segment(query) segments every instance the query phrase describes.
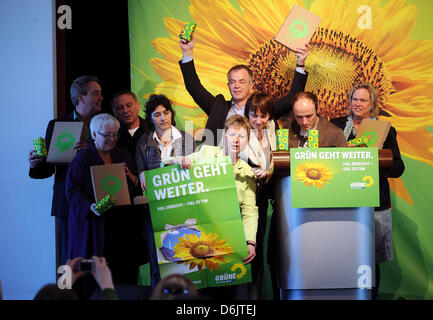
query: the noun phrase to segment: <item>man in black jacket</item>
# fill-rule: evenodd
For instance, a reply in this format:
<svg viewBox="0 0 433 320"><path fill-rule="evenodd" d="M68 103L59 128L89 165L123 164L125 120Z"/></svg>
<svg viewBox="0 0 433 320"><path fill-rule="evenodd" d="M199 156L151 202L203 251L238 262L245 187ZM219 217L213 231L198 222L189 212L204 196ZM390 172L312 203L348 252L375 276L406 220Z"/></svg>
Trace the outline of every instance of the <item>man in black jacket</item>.
<svg viewBox="0 0 433 320"><path fill-rule="evenodd" d="M203 87L196 72L193 59L193 51L195 40L193 35L191 42L180 39L180 46L183 53L182 59L179 63L183 76L186 88L196 103L208 116L203 142L209 145L218 145L221 140L223 130L226 119L235 114L244 115L245 104L252 92L253 82L253 74L249 67L245 65L237 65L231 68L227 74L228 80L228 87L232 97L231 101L226 101L222 94L215 96ZM304 63L308 53L308 46L295 52L297 57L297 67L289 94L275 101L274 112L275 119L277 119L290 112L292 107L291 101L296 93L304 91L308 75L304 68Z"/></svg>
<svg viewBox="0 0 433 320"><path fill-rule="evenodd" d="M112 110L115 117L120 121L121 125L119 132L118 145L122 148L128 151L131 155L132 159L135 159L136 146L139 139L147 130L147 126L144 120L139 116L140 104L136 96L133 92L127 90L123 90L115 93L111 101Z"/></svg>
<svg viewBox="0 0 433 320"><path fill-rule="evenodd" d="M47 178L55 174L51 215L55 216L56 228L56 265L59 266L67 262L68 212L69 209L65 192L65 187L66 175L69 164L55 165L47 162L47 158L36 155L33 149L29 155L29 165L30 163L29 177L36 179L42 179ZM101 88L96 77L92 76L82 76L73 81L70 91L72 102L76 109L62 118L51 120L48 124L46 131L45 140L48 149L51 141L55 123L60 122L80 121L84 123L83 133L81 141L77 142L73 148L78 151L86 148L92 140L89 128L90 119L95 114L101 111L101 106L103 98L101 93Z"/></svg>

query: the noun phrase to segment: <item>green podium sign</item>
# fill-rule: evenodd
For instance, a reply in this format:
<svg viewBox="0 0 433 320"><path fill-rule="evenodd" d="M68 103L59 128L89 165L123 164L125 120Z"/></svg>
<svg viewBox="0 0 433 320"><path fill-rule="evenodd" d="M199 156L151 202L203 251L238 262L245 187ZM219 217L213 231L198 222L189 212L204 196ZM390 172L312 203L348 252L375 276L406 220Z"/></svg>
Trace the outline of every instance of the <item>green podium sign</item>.
<svg viewBox="0 0 433 320"><path fill-rule="evenodd" d="M378 148L319 148L315 149L297 148L292 148L290 152L292 208L320 208L343 207L374 207L379 206L379 175Z"/></svg>

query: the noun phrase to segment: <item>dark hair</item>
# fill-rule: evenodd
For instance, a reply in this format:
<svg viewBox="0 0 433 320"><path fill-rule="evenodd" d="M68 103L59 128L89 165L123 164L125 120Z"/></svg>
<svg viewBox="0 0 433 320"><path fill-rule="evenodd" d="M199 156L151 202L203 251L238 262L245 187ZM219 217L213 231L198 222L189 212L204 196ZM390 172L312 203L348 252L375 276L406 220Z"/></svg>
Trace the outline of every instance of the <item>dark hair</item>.
<svg viewBox="0 0 433 320"><path fill-rule="evenodd" d="M196 299L198 294L196 289L192 281L188 278L182 275L178 274L172 274L163 278L155 287L152 293L150 300L189 300Z"/></svg>
<svg viewBox="0 0 433 320"><path fill-rule="evenodd" d="M227 73L227 78L229 78L230 73L233 71L241 70L243 69L247 71L249 75L249 79L251 83L253 80L253 74L252 70L246 65L240 64L238 65L236 65L231 68L230 69Z"/></svg>
<svg viewBox="0 0 433 320"><path fill-rule="evenodd" d="M133 97L134 101L137 101L137 97L136 96L132 91L126 90L123 90L116 92L113 96L111 100L111 106L113 110L115 107L115 100L122 95L127 94L125 95L129 95Z"/></svg>
<svg viewBox="0 0 433 320"><path fill-rule="evenodd" d="M304 91L305 92L298 92L293 99L292 107L293 106L294 106L297 101L301 99L306 99L311 100L314 104L316 112L317 114L318 110L318 100L317 96L313 93Z"/></svg>
<svg viewBox="0 0 433 320"><path fill-rule="evenodd" d="M249 119L249 113L250 111L257 112L257 110L260 110L264 115L269 114L269 118L273 120L274 114L274 98L271 96L267 94L263 93L253 93L249 98L246 103L245 110L245 117Z"/></svg>
<svg viewBox="0 0 433 320"><path fill-rule="evenodd" d="M78 300L78 296L77 295L73 289L65 289L63 290L59 288L56 284L47 284L38 291L34 298L34 300Z"/></svg>
<svg viewBox="0 0 433 320"><path fill-rule="evenodd" d="M153 130L154 129L154 125L152 119L152 114L156 108L160 105L161 105L167 110L171 112L172 116L171 125L174 126L176 125L175 120L175 112L173 108L172 107L170 100L164 95L160 94L161 95L153 94L149 97L148 103L147 101L145 108L146 108L146 116L145 120L147 123L149 128Z"/></svg>
<svg viewBox="0 0 433 320"><path fill-rule="evenodd" d="M99 83L98 77L89 75L85 75L78 78L73 81L70 90L71 99L74 106L77 106L79 102L78 99L78 94L85 96L88 94L88 84L93 81Z"/></svg>

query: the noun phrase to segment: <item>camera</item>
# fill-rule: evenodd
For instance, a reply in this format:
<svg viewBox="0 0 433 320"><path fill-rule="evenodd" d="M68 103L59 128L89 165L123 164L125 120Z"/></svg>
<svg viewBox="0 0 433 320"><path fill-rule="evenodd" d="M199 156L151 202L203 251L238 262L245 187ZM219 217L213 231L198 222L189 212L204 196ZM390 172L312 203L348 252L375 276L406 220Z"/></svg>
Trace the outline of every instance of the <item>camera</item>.
<svg viewBox="0 0 433 320"><path fill-rule="evenodd" d="M89 259L86 259L79 261L78 266L78 271L81 272L94 272L95 270L95 265L93 260Z"/></svg>

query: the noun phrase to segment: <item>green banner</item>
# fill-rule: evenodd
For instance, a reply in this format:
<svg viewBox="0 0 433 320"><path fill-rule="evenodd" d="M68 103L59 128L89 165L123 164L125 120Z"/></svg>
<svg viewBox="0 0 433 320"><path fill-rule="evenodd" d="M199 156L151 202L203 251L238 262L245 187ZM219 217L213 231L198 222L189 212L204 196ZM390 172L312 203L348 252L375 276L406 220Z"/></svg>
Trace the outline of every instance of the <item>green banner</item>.
<svg viewBox="0 0 433 320"><path fill-rule="evenodd" d="M246 283L251 281L251 272L250 265L244 265L243 260L248 254L237 194L232 165L228 157L214 158L205 164L194 165L188 170L183 170L177 165L170 166L145 172L148 191L148 197L161 277L174 273L183 274L191 279L197 288L214 287Z"/></svg>
<svg viewBox="0 0 433 320"><path fill-rule="evenodd" d="M378 207L380 202L379 195L378 148L293 148L290 150L291 172L291 185L292 207L297 208L354 207Z"/></svg>

